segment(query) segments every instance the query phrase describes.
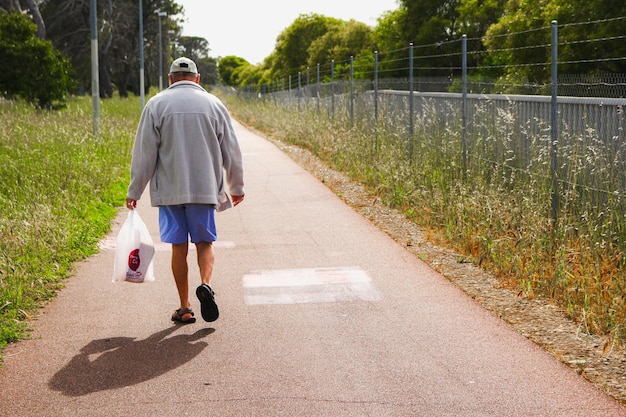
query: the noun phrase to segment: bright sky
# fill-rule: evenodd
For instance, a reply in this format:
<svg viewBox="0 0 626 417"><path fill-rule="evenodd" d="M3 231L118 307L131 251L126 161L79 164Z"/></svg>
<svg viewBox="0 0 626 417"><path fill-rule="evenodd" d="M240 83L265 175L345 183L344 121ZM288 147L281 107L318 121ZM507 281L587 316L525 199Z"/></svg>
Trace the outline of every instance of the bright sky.
<svg viewBox="0 0 626 417"><path fill-rule="evenodd" d="M258 64L273 51L277 36L286 28L291 25L299 15L313 13L345 20L353 19L375 27L378 19L385 11L398 9L397 0L190 0L176 0L185 10L185 21L183 25L183 35L203 37L209 42L210 56L217 57L232 55L241 57L253 64Z"/></svg>

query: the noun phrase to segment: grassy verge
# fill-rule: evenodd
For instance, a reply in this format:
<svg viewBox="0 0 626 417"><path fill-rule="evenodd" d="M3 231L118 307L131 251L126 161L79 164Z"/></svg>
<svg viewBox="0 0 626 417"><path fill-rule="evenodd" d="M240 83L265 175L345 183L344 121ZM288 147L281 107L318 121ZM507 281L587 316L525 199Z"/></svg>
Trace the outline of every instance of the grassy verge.
<svg viewBox="0 0 626 417"><path fill-rule="evenodd" d="M486 117L483 129L472 139L473 151L470 167L464 174L461 167L460 127L444 121L436 109L426 110L415 124L415 134L411 137L402 128L406 123L394 121L393 116L382 118L375 126L369 119L358 120L352 128L350 118L337 112L331 119L327 113L280 106L270 100L246 99L233 95L223 95L224 99L237 118L282 141L303 147L311 151L335 169L344 172L390 206L401 209L439 244L454 248L468 260L493 273L503 284L528 297L543 296L553 300L588 333L612 335L616 341L625 341L626 301L624 297L626 268L622 201L611 195L583 195L591 191L577 186L586 169L596 167L595 161L591 160L571 171L561 190L561 208L557 224L552 221L550 210L551 188L549 170L550 163L544 136L535 136L525 149L527 160L516 167L516 131L521 128L513 117L499 117L500 126L490 126ZM576 168L574 156L581 160L594 156L583 157L579 138L567 138L572 145L562 147L568 165ZM497 128L511 133L505 142L499 141L488 130ZM503 156L513 155L508 166L496 162Z"/></svg>
<svg viewBox="0 0 626 417"><path fill-rule="evenodd" d="M21 103L0 101L0 243L0 351L7 344L27 336L31 319L37 314L37 310L62 287L64 279L71 275L75 262L96 252L98 241L110 230L111 220L125 198L132 143L140 111L138 99L115 99L102 102L101 125L97 138L92 133L91 102L89 96L72 100L66 109L59 111L41 111Z"/></svg>

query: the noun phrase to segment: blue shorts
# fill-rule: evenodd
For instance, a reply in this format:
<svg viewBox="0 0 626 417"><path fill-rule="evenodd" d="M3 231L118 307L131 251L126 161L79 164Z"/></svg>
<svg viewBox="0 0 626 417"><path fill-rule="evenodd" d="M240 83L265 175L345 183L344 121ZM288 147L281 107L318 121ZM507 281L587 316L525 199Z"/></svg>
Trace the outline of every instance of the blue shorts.
<svg viewBox="0 0 626 417"><path fill-rule="evenodd" d="M183 204L185 205L165 206L159 206L159 224L161 241L166 243L179 244L187 242L191 236L191 243L210 242L214 242L217 238L214 213L214 206L203 204Z"/></svg>

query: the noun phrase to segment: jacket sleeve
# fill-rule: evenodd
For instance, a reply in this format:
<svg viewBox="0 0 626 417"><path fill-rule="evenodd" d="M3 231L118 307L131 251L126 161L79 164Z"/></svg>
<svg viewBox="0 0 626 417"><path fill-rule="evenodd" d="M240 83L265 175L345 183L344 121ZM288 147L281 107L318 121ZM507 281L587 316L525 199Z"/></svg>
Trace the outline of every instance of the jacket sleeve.
<svg viewBox="0 0 626 417"><path fill-rule="evenodd" d="M148 106L145 106L138 126L133 149L130 176L130 183L128 189L127 197L135 200L139 200L145 188L155 172L160 138L157 124L155 122L153 113Z"/></svg>
<svg viewBox="0 0 626 417"><path fill-rule="evenodd" d="M243 160L242 154L239 143L232 124L232 119L224 106L222 110L223 115L222 124L223 129L220 143L226 182L231 195L244 195Z"/></svg>

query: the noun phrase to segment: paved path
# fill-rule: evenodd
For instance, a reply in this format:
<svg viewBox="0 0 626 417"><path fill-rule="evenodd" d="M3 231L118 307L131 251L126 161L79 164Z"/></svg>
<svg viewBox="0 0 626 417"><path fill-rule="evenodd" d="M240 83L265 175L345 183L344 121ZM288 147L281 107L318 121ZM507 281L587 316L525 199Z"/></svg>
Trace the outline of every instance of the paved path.
<svg viewBox="0 0 626 417"><path fill-rule="evenodd" d="M33 338L5 349L6 361L0 372L0 416L498 416L626 416L625 409L467 297L461 291L354 212L325 187L269 143L237 125L245 156L248 195L243 205L218 215L219 243L213 284L222 313L218 322L176 326L168 318L178 302L169 268L169 247L157 243L156 282L147 284L110 283L116 231L127 214L123 211L116 220L114 232L102 244L102 252L79 264L76 274L36 322ZM156 213L144 197L138 209L154 237L158 237ZM194 252L190 254L193 283L199 282ZM199 305L194 296L193 305L199 314Z"/></svg>

